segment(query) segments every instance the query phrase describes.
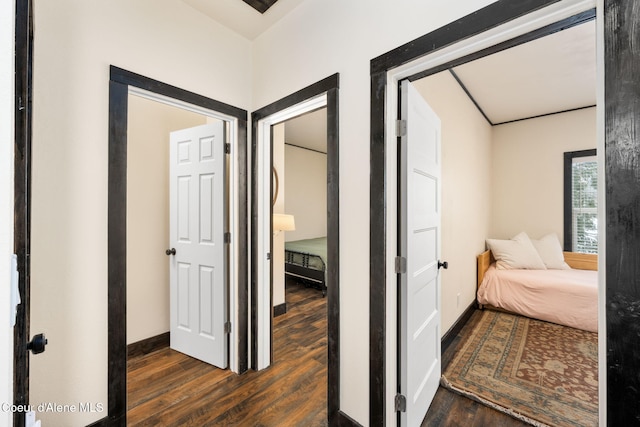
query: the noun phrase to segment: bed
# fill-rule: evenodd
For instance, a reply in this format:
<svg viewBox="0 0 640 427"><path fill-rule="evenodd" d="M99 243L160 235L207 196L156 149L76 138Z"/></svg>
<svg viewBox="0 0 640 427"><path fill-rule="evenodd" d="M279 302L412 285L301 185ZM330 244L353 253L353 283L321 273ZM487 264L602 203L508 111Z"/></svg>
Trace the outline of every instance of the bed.
<svg viewBox="0 0 640 427"><path fill-rule="evenodd" d="M488 308L511 312L529 317L589 331L597 332L598 298L597 255L564 252L564 260L571 269L526 269L498 270L491 251L488 250L477 257L478 284L477 297L480 308Z"/></svg>
<svg viewBox="0 0 640 427"><path fill-rule="evenodd" d="M321 290L324 297L327 289L326 282L327 250L326 237L316 238L285 242L285 274L317 288Z"/></svg>

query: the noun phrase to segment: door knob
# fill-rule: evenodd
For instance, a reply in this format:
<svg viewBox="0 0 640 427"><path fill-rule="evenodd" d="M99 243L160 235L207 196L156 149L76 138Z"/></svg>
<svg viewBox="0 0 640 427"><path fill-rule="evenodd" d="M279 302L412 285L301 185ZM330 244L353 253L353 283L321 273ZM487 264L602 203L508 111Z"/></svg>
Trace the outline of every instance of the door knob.
<svg viewBox="0 0 640 427"><path fill-rule="evenodd" d="M166 255L175 255L176 253L176 249L174 248L170 248L172 249L168 249L165 251Z"/></svg>
<svg viewBox="0 0 640 427"><path fill-rule="evenodd" d="M447 269L448 269L448 262L446 261L444 262L438 261L438 269L442 268Z"/></svg>
<svg viewBox="0 0 640 427"><path fill-rule="evenodd" d="M32 351L33 354L39 354L45 351L45 347L48 343L48 341L43 334L35 335L29 343L27 343L27 349Z"/></svg>

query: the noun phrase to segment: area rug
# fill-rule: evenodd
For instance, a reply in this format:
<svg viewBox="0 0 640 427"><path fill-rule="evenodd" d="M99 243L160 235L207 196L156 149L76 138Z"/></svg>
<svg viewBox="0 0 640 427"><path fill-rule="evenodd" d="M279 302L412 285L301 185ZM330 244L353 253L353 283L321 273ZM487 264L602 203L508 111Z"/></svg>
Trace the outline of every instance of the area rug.
<svg viewBox="0 0 640 427"><path fill-rule="evenodd" d="M597 334L505 313L487 310L480 313L481 318L445 370L440 383L445 387L535 426L598 426L598 355Z"/></svg>

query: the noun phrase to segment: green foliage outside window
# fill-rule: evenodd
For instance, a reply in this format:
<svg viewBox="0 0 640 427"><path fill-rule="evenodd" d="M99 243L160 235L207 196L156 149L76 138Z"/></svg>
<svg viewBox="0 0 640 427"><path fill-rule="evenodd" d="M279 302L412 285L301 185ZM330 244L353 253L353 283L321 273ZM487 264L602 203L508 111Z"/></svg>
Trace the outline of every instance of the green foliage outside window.
<svg viewBox="0 0 640 427"><path fill-rule="evenodd" d="M573 162L572 169L572 203L573 207L572 211L573 221L573 250L577 252L590 253L597 253L598 244L597 235L597 164L596 161Z"/></svg>

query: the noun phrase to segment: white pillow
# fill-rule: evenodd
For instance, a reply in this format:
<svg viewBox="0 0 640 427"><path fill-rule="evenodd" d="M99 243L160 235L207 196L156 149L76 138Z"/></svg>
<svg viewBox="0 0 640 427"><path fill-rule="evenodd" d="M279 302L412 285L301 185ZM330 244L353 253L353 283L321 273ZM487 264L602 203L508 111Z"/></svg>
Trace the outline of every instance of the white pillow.
<svg viewBox="0 0 640 427"><path fill-rule="evenodd" d="M496 269L546 269L545 265L526 233L522 232L510 240L488 239L486 241L487 245L492 252L496 262Z"/></svg>
<svg viewBox="0 0 640 427"><path fill-rule="evenodd" d="M563 251L556 233L551 233L538 240L530 240L543 261L547 269L572 269L565 261Z"/></svg>

